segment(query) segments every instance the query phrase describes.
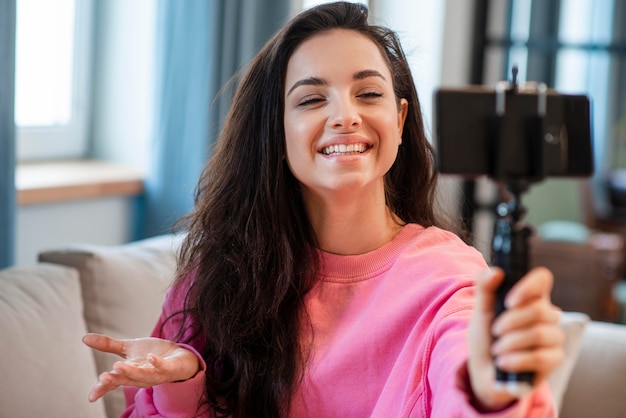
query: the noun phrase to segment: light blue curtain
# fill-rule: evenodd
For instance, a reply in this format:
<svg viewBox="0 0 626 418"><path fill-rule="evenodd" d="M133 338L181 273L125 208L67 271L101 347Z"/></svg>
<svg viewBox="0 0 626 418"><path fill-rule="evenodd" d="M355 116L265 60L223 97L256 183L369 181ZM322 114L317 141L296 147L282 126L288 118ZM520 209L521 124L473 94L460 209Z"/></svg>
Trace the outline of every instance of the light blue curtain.
<svg viewBox="0 0 626 418"><path fill-rule="evenodd" d="M157 31L160 37L157 42L157 102L155 134L150 170L146 182L146 194L140 214L138 235L145 237L170 232L173 223L192 209L195 187L201 171L209 156L232 97L232 92L228 90L217 98L218 93L237 70L244 66L289 16L290 0L159 0Z"/></svg>
<svg viewBox="0 0 626 418"><path fill-rule="evenodd" d="M0 268L11 266L14 260L16 193L15 188L15 134L14 113L15 45L15 21L16 5L15 0L0 0Z"/></svg>

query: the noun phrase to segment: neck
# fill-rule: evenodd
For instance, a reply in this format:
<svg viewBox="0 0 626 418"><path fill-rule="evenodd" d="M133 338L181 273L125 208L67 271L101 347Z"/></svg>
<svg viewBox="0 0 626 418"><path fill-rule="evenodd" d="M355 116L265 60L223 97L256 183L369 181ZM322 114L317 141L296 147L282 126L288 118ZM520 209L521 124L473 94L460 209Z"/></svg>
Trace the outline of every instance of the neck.
<svg viewBox="0 0 626 418"><path fill-rule="evenodd" d="M348 255L362 254L377 249L391 241L402 228L403 223L385 204L384 193L373 193L360 196L344 196L339 199L305 199L307 210L321 250L335 254Z"/></svg>

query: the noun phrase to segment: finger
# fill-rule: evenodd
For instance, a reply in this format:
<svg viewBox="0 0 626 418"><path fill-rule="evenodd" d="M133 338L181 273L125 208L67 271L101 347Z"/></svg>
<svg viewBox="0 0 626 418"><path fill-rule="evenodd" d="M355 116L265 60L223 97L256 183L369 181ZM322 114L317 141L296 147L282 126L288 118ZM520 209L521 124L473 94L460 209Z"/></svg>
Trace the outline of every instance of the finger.
<svg viewBox="0 0 626 418"><path fill-rule="evenodd" d="M94 402L101 398L107 393L117 388L117 385L107 384L96 384L89 393L88 398L89 402Z"/></svg>
<svg viewBox="0 0 626 418"><path fill-rule="evenodd" d="M509 372L525 372L527 371L536 373L536 383L547 376L560 365L564 357L563 350L558 346L528 351L514 352L501 355L496 358L496 365L502 370Z"/></svg>
<svg viewBox="0 0 626 418"><path fill-rule="evenodd" d="M121 385L112 382L114 381L108 377L109 373L107 372L99 375L99 382L93 387L88 395L89 402L95 402L107 393L115 389Z"/></svg>
<svg viewBox="0 0 626 418"><path fill-rule="evenodd" d="M149 353L147 357L147 359L154 368L158 370L163 370L165 367L165 362L163 358L153 353Z"/></svg>
<svg viewBox="0 0 626 418"><path fill-rule="evenodd" d="M495 319L492 329L493 335L497 337L513 330L529 327L539 323L558 325L561 315L561 310L545 300L541 299L519 308L509 309L505 311Z"/></svg>
<svg viewBox="0 0 626 418"><path fill-rule="evenodd" d="M125 357L125 345L124 341L112 338L102 334L90 333L82 337L82 342L88 346L99 351L111 353L116 354L122 357Z"/></svg>
<svg viewBox="0 0 626 418"><path fill-rule="evenodd" d="M509 309L525 304L532 300L542 298L549 299L553 284L553 275L549 269L542 267L536 267L528 272L525 276L514 285L505 297L505 306Z"/></svg>
<svg viewBox="0 0 626 418"><path fill-rule="evenodd" d="M536 349L544 348L561 347L565 339L563 331L558 327L550 325L540 325L534 327L518 330L505 334L497 339L492 346L492 354L497 357L513 352L530 351Z"/></svg>

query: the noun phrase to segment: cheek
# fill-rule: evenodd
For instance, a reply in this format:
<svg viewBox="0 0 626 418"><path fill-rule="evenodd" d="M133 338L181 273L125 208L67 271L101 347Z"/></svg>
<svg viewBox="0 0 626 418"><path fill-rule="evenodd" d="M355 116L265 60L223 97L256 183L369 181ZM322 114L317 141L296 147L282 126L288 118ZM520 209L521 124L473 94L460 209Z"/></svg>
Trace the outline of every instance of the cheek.
<svg viewBox="0 0 626 418"><path fill-rule="evenodd" d="M306 173L308 172L307 167L309 167L308 161L304 155L304 151L300 148L302 147L296 143L291 143L287 142L286 150L285 161L290 172L296 179L301 184L306 177Z"/></svg>
<svg viewBox="0 0 626 418"><path fill-rule="evenodd" d="M292 124L285 127L285 159L288 167L292 174L297 177L298 167L302 164L306 150L306 138L303 136L304 132L296 126Z"/></svg>
<svg viewBox="0 0 626 418"><path fill-rule="evenodd" d="M292 127L285 127L285 151L286 157L288 161L293 159L294 155L297 155L298 141L297 142L298 134Z"/></svg>
<svg viewBox="0 0 626 418"><path fill-rule="evenodd" d="M383 119L380 119L380 124L378 124L378 130L384 135L386 142L390 142L398 145L401 143L401 139L402 127L398 126L399 120L396 114L387 116Z"/></svg>
<svg viewBox="0 0 626 418"><path fill-rule="evenodd" d="M291 156L293 158L303 158L305 154L309 154L314 146L313 142L317 134L317 130L316 126L310 119L293 117L290 123L285 123L285 142L286 154Z"/></svg>

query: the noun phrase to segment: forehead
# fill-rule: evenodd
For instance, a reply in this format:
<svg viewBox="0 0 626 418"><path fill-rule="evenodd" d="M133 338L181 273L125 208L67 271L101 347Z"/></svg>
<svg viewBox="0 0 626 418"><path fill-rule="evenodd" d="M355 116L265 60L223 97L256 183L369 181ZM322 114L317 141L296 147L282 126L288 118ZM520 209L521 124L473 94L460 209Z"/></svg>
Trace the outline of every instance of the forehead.
<svg viewBox="0 0 626 418"><path fill-rule="evenodd" d="M318 72L327 72L331 75L344 69L348 70L353 69L360 70L365 68L378 70L391 80L389 66L381 48L371 39L367 36L354 30L340 29L332 29L312 36L300 44L295 50L288 61L286 79L287 83L301 77L317 75Z"/></svg>

